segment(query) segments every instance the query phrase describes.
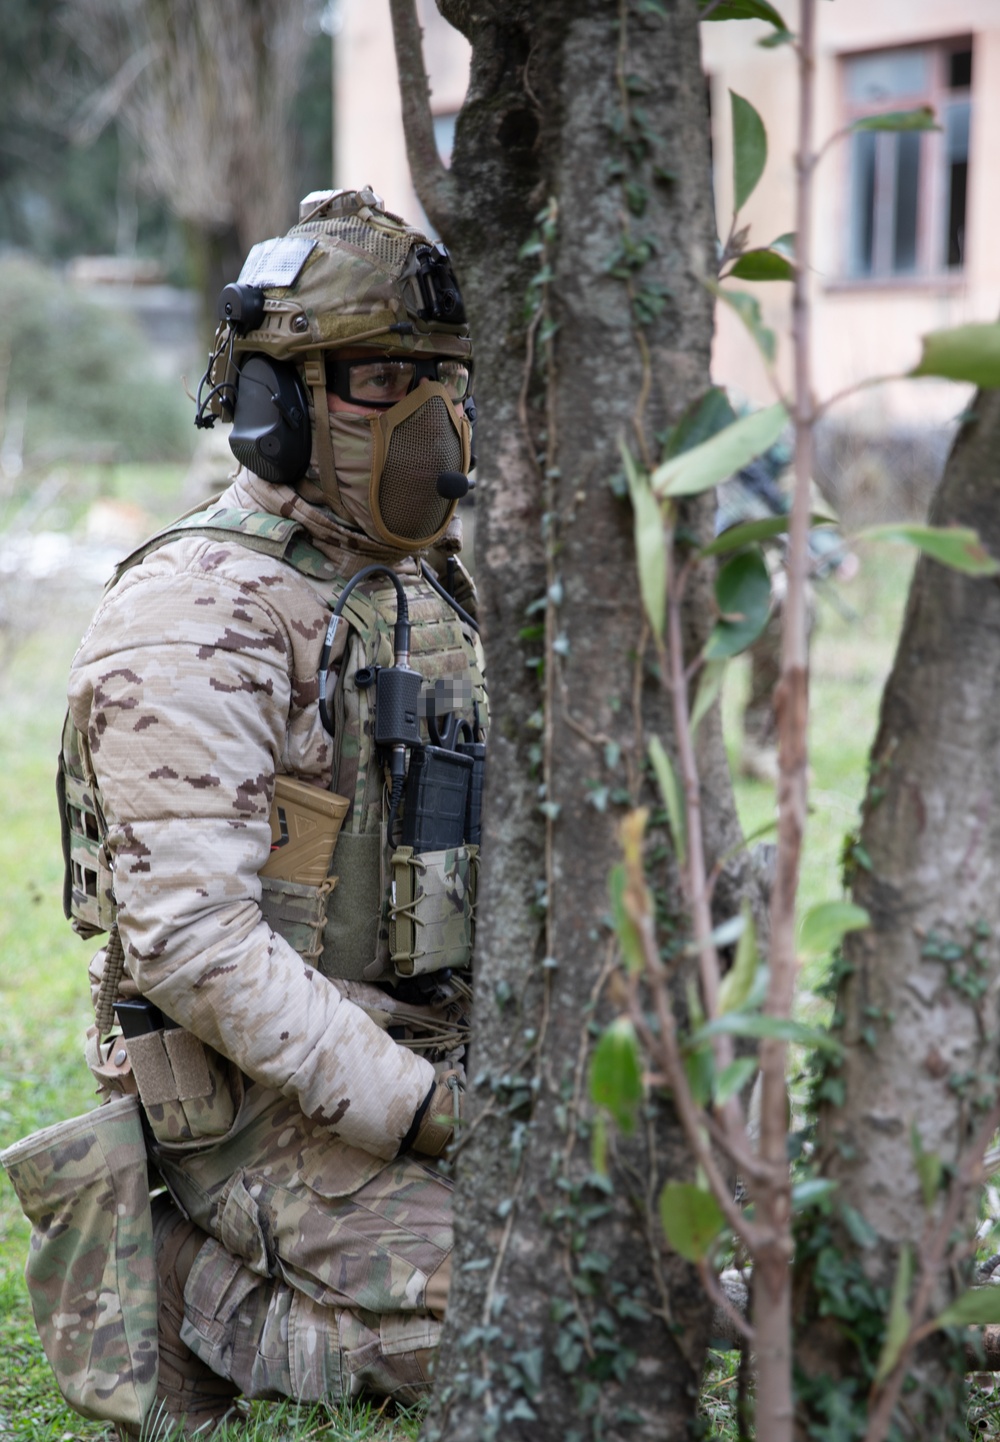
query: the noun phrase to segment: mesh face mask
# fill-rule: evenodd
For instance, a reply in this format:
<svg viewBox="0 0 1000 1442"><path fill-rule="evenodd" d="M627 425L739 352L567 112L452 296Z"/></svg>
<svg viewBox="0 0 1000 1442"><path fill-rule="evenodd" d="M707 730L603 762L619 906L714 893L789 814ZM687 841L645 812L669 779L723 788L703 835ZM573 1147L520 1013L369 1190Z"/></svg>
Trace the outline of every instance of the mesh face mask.
<svg viewBox="0 0 1000 1442"><path fill-rule="evenodd" d="M456 510L457 500L444 498L437 492L438 477L442 471L468 472L470 457L470 423L459 415L441 383L425 381L396 405L369 417L342 412L329 413L329 421L339 498L327 497L368 535L404 552L422 549L433 544L443 535Z"/></svg>

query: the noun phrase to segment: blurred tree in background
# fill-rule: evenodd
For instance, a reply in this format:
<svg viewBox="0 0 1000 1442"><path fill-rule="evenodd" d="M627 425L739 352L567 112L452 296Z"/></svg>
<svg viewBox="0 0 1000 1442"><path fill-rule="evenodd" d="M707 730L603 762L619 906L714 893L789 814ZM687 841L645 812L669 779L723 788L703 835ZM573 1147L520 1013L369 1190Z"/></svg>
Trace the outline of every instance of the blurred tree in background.
<svg viewBox="0 0 1000 1442"><path fill-rule="evenodd" d="M96 0L0 0L0 247L13 246L52 261L83 253L159 256L175 283L196 285L210 304L254 241L288 228L299 194L330 183L332 168L331 48L320 0Z"/></svg>
<svg viewBox="0 0 1000 1442"><path fill-rule="evenodd" d="M147 343L134 320L120 312L88 301L38 261L20 254L0 258L0 288L6 299L0 315L0 475L12 481L20 475L67 459L113 463L186 458L190 452L191 407L176 380L158 379L148 366Z"/></svg>

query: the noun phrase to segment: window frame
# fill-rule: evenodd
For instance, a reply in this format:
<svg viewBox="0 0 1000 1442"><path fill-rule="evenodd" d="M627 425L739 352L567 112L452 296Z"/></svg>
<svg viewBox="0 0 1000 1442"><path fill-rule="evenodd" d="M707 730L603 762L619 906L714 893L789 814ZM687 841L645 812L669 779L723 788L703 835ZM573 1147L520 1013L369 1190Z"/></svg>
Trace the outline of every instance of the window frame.
<svg viewBox="0 0 1000 1442"><path fill-rule="evenodd" d="M969 105L969 153L973 123L973 86L950 87L951 56L967 50L972 53L973 76L975 67L974 38L967 34L947 38L847 52L839 57L839 82L842 122L845 129L863 117L929 105L941 130L918 132L851 131L846 137L842 190L846 205L840 264L841 283L862 287L918 285L926 281L961 280L969 266L964 244L960 264L948 265L950 226L949 162L946 147L945 108L961 102ZM927 55L927 82L921 89L893 94L879 101L851 99L851 68L859 61L906 53ZM914 267L895 269L896 161L897 150L906 134L917 136L919 146ZM874 143L874 189L871 269L858 265L858 152L869 135ZM967 235L969 198L967 169L964 230Z"/></svg>

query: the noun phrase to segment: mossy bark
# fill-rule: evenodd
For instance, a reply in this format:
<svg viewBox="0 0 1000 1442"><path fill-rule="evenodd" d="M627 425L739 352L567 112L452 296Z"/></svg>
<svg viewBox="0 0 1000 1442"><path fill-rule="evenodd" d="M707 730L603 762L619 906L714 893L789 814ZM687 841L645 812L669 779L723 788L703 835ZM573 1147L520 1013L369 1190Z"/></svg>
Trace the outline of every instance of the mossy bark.
<svg viewBox="0 0 1000 1442"><path fill-rule="evenodd" d="M441 9L472 41L471 82L448 175L426 169L427 134L410 148L419 192L454 255L476 336L479 474L476 551L492 710L469 1099L472 1127L456 1158L456 1268L427 1437L480 1442L485 1438L688 1438L710 1313L694 1271L663 1247L655 1200L665 1179L691 1176L687 1149L669 1105L651 1105L635 1136L612 1144L608 1182L594 1175L585 1070L596 1029L617 1012L607 878L619 855L617 829L625 804L657 804L643 769L645 738L654 730L673 746L639 595L630 506L610 485L621 468L620 442L655 461L659 434L708 388L713 306L702 281L715 264L707 104L693 0L476 0L442 0ZM739 835L717 717L699 732L710 865ZM683 931L676 871L662 830L653 829L662 853L650 866L663 900L664 940ZM703 577L687 611L689 643L696 647L713 622ZM739 862L719 881L718 905L727 916L750 871ZM689 531L710 531L711 501L702 501L685 517ZM539 635L547 591L552 601L546 636Z"/></svg>
<svg viewBox="0 0 1000 1442"><path fill-rule="evenodd" d="M996 578L970 578L922 557L916 567L893 671L885 688L859 837L852 851L853 897L871 916L871 928L848 937L843 948L847 969L835 1003L846 1060L830 1077L818 1122L822 1171L838 1183L835 1218L845 1203L864 1218L869 1234L833 1223L841 1270L854 1269L889 1296L901 1248L909 1245L919 1268L929 1263L930 1224L941 1217L955 1171L969 1152L972 1134L996 1096L998 1064L997 995L1000 979L1000 594ZM936 525L973 526L991 554L1000 555L1000 513L996 503L1000 441L1000 394L979 394L954 446L929 518ZM835 1394L865 1393L855 1340L867 1332L878 1340L879 1318L851 1317L840 1323L827 1314L824 1269L811 1262L801 1278L801 1365L808 1376L811 1418L823 1418ZM895 1417L900 1438L942 1439L965 1436L963 1353L940 1331L924 1342L907 1364L908 1377ZM929 1314L934 1315L970 1281L970 1266L941 1266L934 1285ZM942 1164L941 1187L928 1208L917 1166L917 1148ZM972 1237L979 1193L970 1186L957 1213L966 1238Z"/></svg>

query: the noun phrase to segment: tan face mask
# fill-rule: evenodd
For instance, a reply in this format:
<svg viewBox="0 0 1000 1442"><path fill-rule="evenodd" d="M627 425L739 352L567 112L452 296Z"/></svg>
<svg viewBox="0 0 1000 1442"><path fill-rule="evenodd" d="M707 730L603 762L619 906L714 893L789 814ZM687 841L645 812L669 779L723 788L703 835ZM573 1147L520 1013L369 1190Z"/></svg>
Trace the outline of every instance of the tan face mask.
<svg viewBox="0 0 1000 1442"><path fill-rule="evenodd" d="M471 428L468 420L457 412L443 385L427 380L394 406L369 417L343 412L328 413L339 496L333 504L368 535L403 551L422 549L434 543L444 533L457 507L457 501L440 496L437 487L440 472L469 472Z"/></svg>

